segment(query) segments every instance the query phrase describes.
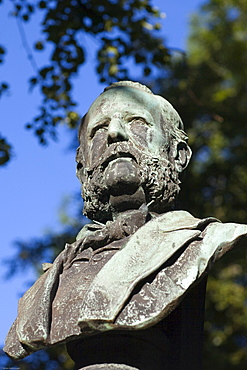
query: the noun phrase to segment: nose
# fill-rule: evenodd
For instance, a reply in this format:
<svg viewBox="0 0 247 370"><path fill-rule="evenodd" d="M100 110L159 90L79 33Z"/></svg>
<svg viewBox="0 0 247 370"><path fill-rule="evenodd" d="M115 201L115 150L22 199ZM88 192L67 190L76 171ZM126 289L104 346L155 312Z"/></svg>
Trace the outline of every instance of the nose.
<svg viewBox="0 0 247 370"><path fill-rule="evenodd" d="M126 141L128 140L128 136L123 122L122 121L119 117L113 117L108 127L108 144L111 144L115 142L122 141Z"/></svg>

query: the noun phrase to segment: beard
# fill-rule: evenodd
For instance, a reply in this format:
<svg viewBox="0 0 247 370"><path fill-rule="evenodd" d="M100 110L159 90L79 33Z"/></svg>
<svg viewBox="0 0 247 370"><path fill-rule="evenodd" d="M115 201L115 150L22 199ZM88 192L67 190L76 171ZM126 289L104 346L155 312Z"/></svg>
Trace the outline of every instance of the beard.
<svg viewBox="0 0 247 370"><path fill-rule="evenodd" d="M84 206L83 213L90 219L96 220L101 222L105 222L112 219L112 211L110 201L109 201L112 189L109 186L106 174L110 165L114 159L127 157L132 160L136 181L136 187L131 184L130 189L142 188L145 194L146 205L151 202L148 210L152 212L162 213L168 210L172 209L180 189L180 182L178 174L173 165L170 161L164 158L164 154L159 158L144 154L129 142L121 142L113 144L107 149L103 157L99 159L94 167L85 171L82 192L82 196L84 200ZM126 190L126 194L131 194L131 191L128 192L128 185L127 183L122 187ZM116 189L114 195L118 195ZM80 174L77 175L80 179Z"/></svg>

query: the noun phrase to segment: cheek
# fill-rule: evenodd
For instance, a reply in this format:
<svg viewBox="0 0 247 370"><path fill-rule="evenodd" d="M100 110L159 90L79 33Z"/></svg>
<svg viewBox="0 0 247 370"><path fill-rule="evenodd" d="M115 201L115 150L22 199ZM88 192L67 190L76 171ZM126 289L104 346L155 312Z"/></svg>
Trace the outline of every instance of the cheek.
<svg viewBox="0 0 247 370"><path fill-rule="evenodd" d="M91 141L90 149L91 155L91 159L92 163L97 159L103 154L107 147L107 135L105 131L103 131L99 130Z"/></svg>
<svg viewBox="0 0 247 370"><path fill-rule="evenodd" d="M135 127L131 129L131 134L133 138L137 145L139 144L143 149L144 150L148 150L149 152L158 153L161 147L162 136L157 130L153 130L153 127L141 126L142 125L138 126L135 126Z"/></svg>
<svg viewBox="0 0 247 370"><path fill-rule="evenodd" d="M156 128L155 130L153 129L149 131L148 136L148 141L149 147L153 152L157 154L162 152L162 150L166 145L166 139L162 131Z"/></svg>
<svg viewBox="0 0 247 370"><path fill-rule="evenodd" d="M132 136L135 141L143 146L147 147L147 143L150 139L150 135L148 127L145 126L140 124L135 124L130 127L130 131L129 135L130 137Z"/></svg>

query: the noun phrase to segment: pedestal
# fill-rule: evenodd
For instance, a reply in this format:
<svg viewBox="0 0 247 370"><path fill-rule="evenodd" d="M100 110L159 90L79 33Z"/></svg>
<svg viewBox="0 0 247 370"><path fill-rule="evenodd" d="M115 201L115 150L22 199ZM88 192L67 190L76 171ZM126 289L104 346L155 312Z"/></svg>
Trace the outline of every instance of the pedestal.
<svg viewBox="0 0 247 370"><path fill-rule="evenodd" d="M134 330L110 331L74 341L67 344L68 353L75 362L75 370L84 369L82 370L112 369L127 370L131 369L146 370L192 370L200 370L202 366L203 328L206 278L190 291L178 307L166 318L154 326L144 330Z"/></svg>

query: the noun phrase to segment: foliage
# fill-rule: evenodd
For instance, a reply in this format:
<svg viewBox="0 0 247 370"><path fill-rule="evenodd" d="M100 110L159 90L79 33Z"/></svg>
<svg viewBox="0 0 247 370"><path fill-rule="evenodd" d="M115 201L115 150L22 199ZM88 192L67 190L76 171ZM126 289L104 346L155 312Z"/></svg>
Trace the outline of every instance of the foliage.
<svg viewBox="0 0 247 370"><path fill-rule="evenodd" d="M0 97L5 93L7 92L9 87L7 83L5 82L0 82ZM0 46L0 64L4 62L4 59L6 52L5 48L1 45Z"/></svg>
<svg viewBox="0 0 247 370"><path fill-rule="evenodd" d="M246 161L247 127L246 116L247 82L247 72L245 67L247 62L247 36L245 22L246 2L236 0L222 1L210 0L202 8L201 13L192 19L192 33L190 37L187 58L183 57L175 59L168 78L159 79L157 83L159 89L176 107L183 119L190 138L190 142L193 152L193 161L189 168L185 181L182 201L191 212L201 217L212 214L223 221L247 222L247 216L246 211L243 206L247 200L246 186L247 182ZM196 193L191 191L191 182L198 191Z"/></svg>
<svg viewBox="0 0 247 370"><path fill-rule="evenodd" d="M6 139L1 136L1 132L0 135L0 166L3 165L5 165L10 159L12 155L12 146L8 143ZM1 87L0 89L1 91Z"/></svg>
<svg viewBox="0 0 247 370"><path fill-rule="evenodd" d="M3 138L0 132L0 166L3 165L5 165L10 159L12 154L11 151L11 146L4 137ZM5 82L0 82L0 99L4 93L5 94L8 91L9 87L7 83ZM6 52L4 47L1 44L0 46L0 64L3 63Z"/></svg>
<svg viewBox="0 0 247 370"><path fill-rule="evenodd" d="M112 0L56 0L52 1L46 0L36 1L32 3L26 0L12 0L13 6L12 16L17 19L24 45L26 36L22 23L30 20L35 12L43 12L43 18L40 28L41 39L36 41L33 51L27 51L36 74L29 79L30 88L38 86L41 92L42 99L38 114L26 127L33 130L42 145L48 142L48 138L56 138L56 130L59 123L64 122L72 129L78 125L79 116L76 110L76 104L72 92L72 85L73 79L80 72L80 68L87 60L87 44L96 43L96 71L101 82L110 82L123 79L131 79L128 64L133 63L140 65L140 77L151 75L157 66L167 64L170 58L169 53L162 40L157 35L160 25L159 21L161 15L157 9L151 6L151 0L122 0L118 1ZM39 69L35 63L34 52L41 52L47 49L49 50L50 56L46 65ZM3 82L0 86L0 94L9 87ZM0 57L4 55L5 51L4 47L0 47Z"/></svg>

